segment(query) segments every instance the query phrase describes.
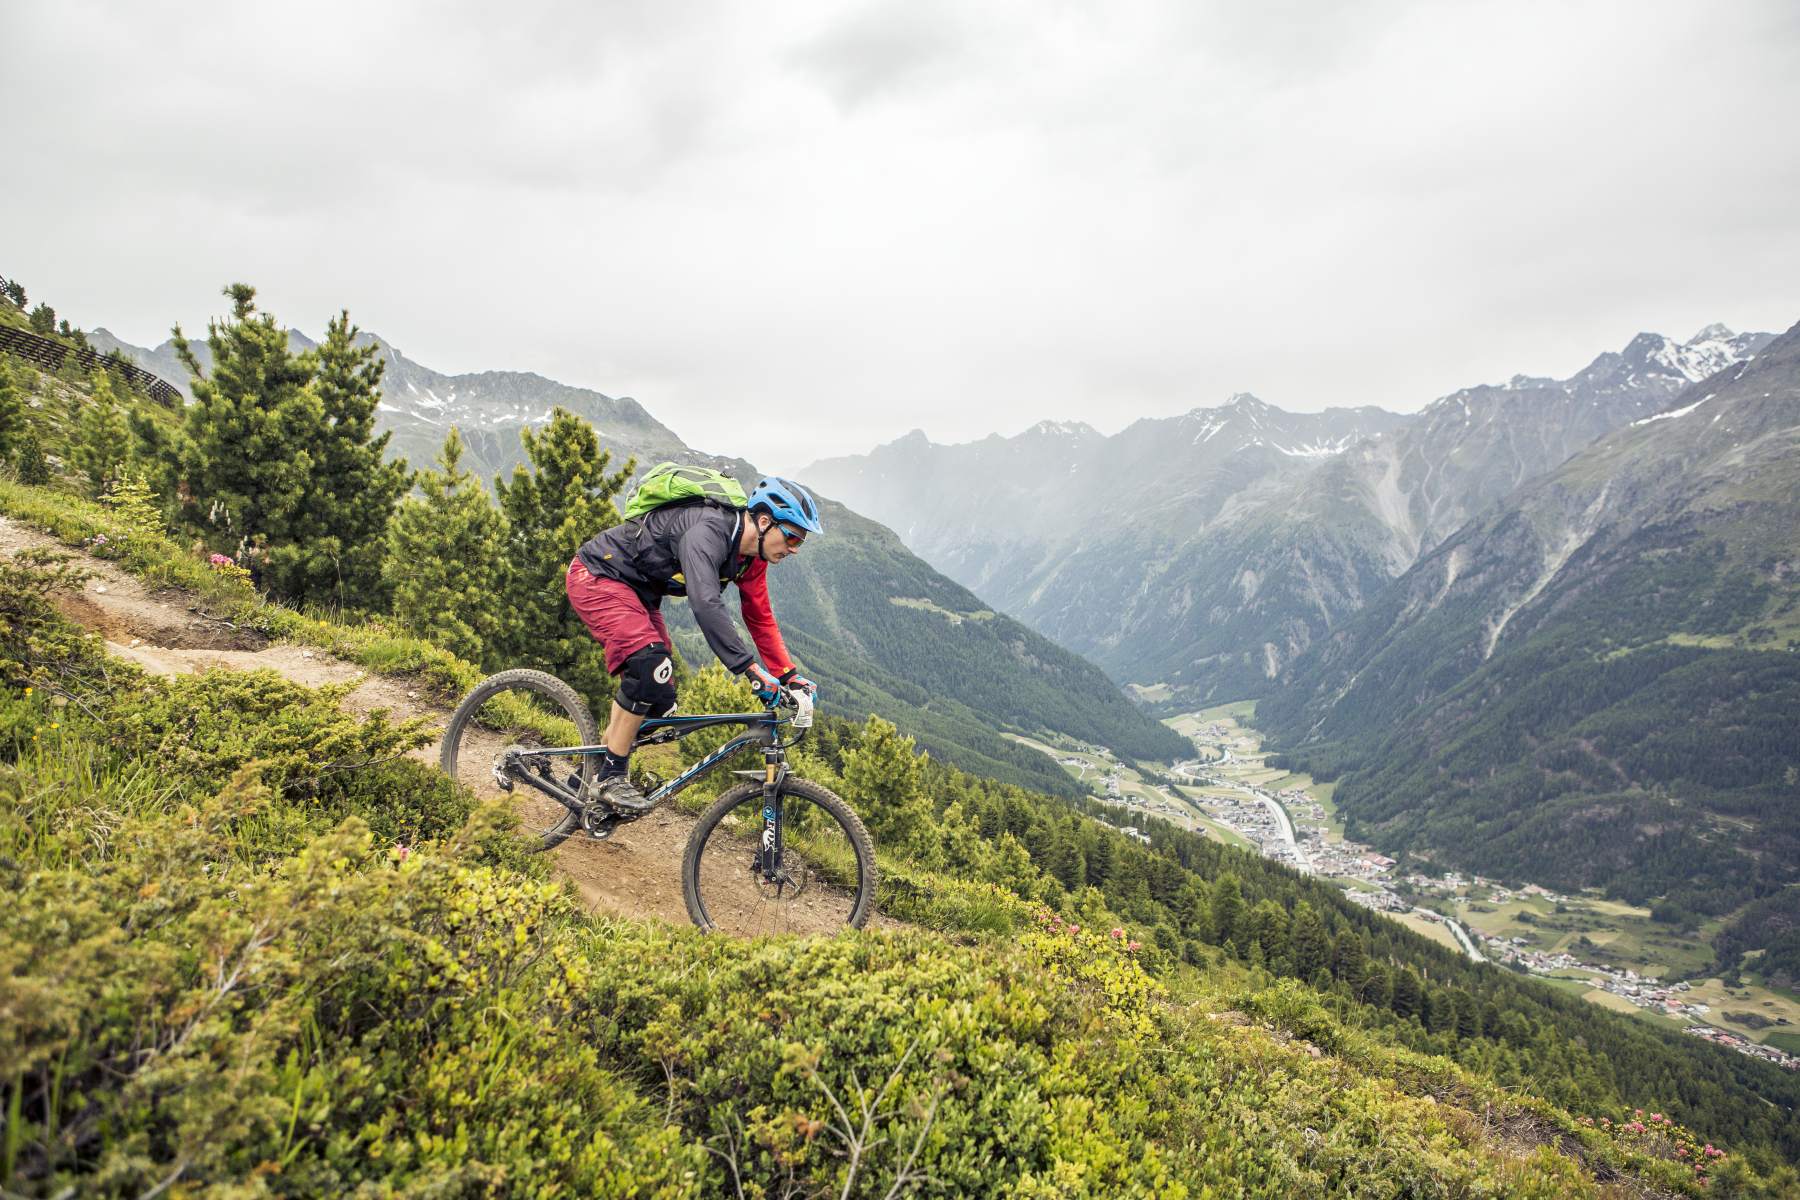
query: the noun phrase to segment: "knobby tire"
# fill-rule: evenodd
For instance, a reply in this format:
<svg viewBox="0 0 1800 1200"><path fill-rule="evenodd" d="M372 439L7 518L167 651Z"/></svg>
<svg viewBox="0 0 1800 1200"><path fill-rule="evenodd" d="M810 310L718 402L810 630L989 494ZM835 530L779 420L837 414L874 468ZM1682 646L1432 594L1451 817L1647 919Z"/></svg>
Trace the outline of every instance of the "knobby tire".
<svg viewBox="0 0 1800 1200"><path fill-rule="evenodd" d="M682 857L682 890L690 918L702 931L747 933L797 931L776 908L769 908L747 929L733 929L733 920L724 913L710 912L702 894L702 874L738 869L747 877L750 873L748 863L754 849L741 845L744 836L720 829L727 815L748 806L751 831L761 828L762 785L748 781L726 791L698 818ZM843 800L822 786L790 777L781 786L785 811L808 804L832 822L853 851L856 878L852 887L819 881L834 910L849 905L844 927L861 929L873 911L877 872L872 839L860 818ZM802 903L799 897L778 900L765 897L761 902L769 907ZM786 856L804 862L790 846ZM708 841L714 841L714 854L707 855ZM709 892L726 880L715 880ZM806 903L821 899L815 893Z"/></svg>
<svg viewBox="0 0 1800 1200"><path fill-rule="evenodd" d="M440 766L453 780L458 778L459 761L469 756L462 744L471 730L489 728L478 721L480 710L495 697L506 692L522 692L553 706L576 726L578 744L594 745L599 742L599 730L587 703L568 684L545 672L529 669L510 669L482 680L461 702L446 727L440 753ZM524 806L520 812L528 835L536 838L539 851L553 848L580 828L580 816L523 782L515 784L512 795L528 797L539 810L549 813L546 823L537 829ZM568 758L557 761L555 774L562 778L578 770L584 790L597 772L596 756L586 755L576 764ZM472 765L486 772L491 764L482 760Z"/></svg>

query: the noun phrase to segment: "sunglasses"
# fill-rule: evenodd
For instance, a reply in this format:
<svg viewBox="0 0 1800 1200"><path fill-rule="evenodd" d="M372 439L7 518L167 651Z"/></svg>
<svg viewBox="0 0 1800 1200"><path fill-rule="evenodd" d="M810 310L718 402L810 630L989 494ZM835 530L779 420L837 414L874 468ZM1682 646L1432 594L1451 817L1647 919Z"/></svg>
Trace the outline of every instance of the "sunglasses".
<svg viewBox="0 0 1800 1200"><path fill-rule="evenodd" d="M807 533L803 531L796 532L785 525L778 522L774 526L783 536L789 547L798 547L806 541Z"/></svg>

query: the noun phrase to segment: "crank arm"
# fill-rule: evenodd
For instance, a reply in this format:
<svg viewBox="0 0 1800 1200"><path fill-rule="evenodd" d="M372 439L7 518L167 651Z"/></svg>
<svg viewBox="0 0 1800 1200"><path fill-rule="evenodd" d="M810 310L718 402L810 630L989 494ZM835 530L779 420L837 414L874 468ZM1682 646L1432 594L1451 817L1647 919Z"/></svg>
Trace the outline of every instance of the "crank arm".
<svg viewBox="0 0 1800 1200"><path fill-rule="evenodd" d="M586 807L579 797L554 781L542 777L530 772L524 772L511 775L516 781L527 785L555 800L574 813L582 814Z"/></svg>

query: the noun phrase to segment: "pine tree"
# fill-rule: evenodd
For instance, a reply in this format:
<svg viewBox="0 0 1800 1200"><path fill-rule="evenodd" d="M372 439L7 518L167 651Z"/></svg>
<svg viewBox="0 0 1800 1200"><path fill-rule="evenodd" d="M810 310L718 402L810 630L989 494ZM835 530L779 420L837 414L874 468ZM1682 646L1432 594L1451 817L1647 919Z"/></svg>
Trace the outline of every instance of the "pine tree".
<svg viewBox="0 0 1800 1200"><path fill-rule="evenodd" d="M559 407L542 431L523 430L521 436L531 469L516 467L510 482L496 480L496 488L508 528L507 571L502 585L507 623L500 654L513 664L537 666L556 674L597 703L613 692L601 648L568 604L565 588L566 569L580 543L621 520L612 500L622 489L636 466L633 460L609 475L610 453L601 450L591 424Z"/></svg>
<svg viewBox="0 0 1800 1200"><path fill-rule="evenodd" d="M994 842L991 850L979 871L979 879L1005 887L1028 900L1038 895L1038 873L1026 848L1011 832L1002 832Z"/></svg>
<svg viewBox="0 0 1800 1200"><path fill-rule="evenodd" d="M1245 935L1263 946L1267 961L1273 969L1282 969L1288 958L1288 934L1289 916L1279 903L1271 899L1263 899L1250 908L1244 920Z"/></svg>
<svg viewBox="0 0 1800 1200"><path fill-rule="evenodd" d="M1180 889L1176 896L1174 906L1181 932L1187 936L1201 941L1210 942L1218 940L1205 890L1197 881L1188 880Z"/></svg>
<svg viewBox="0 0 1800 1200"><path fill-rule="evenodd" d="M386 545L385 532L396 503L411 485L411 473L403 460L389 463L382 459L390 434L373 435L384 365L376 343L357 344L360 332L343 311L329 323L326 338L318 347L312 389L318 400L320 425L306 440L313 466L300 507L305 516L304 535L271 546L268 583L277 591L292 598L368 608L382 607L382 558Z"/></svg>
<svg viewBox="0 0 1800 1200"><path fill-rule="evenodd" d="M459 430L452 428L444 443L436 470L420 474L417 495L401 502L388 527L383 571L393 614L406 629L470 661L492 666L490 649L501 629L502 598L498 587L506 541L505 522L473 474L460 467L464 447Z"/></svg>
<svg viewBox="0 0 1800 1200"><path fill-rule="evenodd" d="M1399 1017L1410 1017L1420 1013L1422 1006L1423 985L1419 977L1410 967L1398 966L1392 972L1391 978L1392 986L1389 1006Z"/></svg>
<svg viewBox="0 0 1800 1200"><path fill-rule="evenodd" d="M1332 943L1332 970L1334 975L1348 987L1352 995L1360 997L1367 983L1367 966L1361 942L1355 933L1346 928L1339 931Z"/></svg>
<svg viewBox="0 0 1800 1200"><path fill-rule="evenodd" d="M129 535L157 537L166 534L167 530L155 495L142 475L126 470L122 470L107 482L99 501L112 512L116 524Z"/></svg>
<svg viewBox="0 0 1800 1200"><path fill-rule="evenodd" d="M1309 902L1302 900L1295 905L1289 931L1289 947L1295 975L1303 979L1311 979L1317 971L1329 968L1331 952L1330 938L1318 913Z"/></svg>
<svg viewBox="0 0 1800 1200"><path fill-rule="evenodd" d="M15 442L14 457L18 480L23 483L40 486L50 482L50 469L34 423L27 423Z"/></svg>
<svg viewBox="0 0 1800 1200"><path fill-rule="evenodd" d="M1067 890L1073 892L1086 886L1086 862L1077 837L1069 831L1063 830L1050 843L1046 864L1047 871Z"/></svg>
<svg viewBox="0 0 1800 1200"><path fill-rule="evenodd" d="M23 388L16 383L12 369L5 357L0 357L0 460L11 457L26 426L28 408Z"/></svg>
<svg viewBox="0 0 1800 1200"><path fill-rule="evenodd" d="M936 843L934 813L923 788L923 760L915 752L914 739L901 735L894 725L874 715L861 728L855 746L843 755L842 777L851 802L880 842L905 855L927 851Z"/></svg>
<svg viewBox="0 0 1800 1200"><path fill-rule="evenodd" d="M1115 880L1117 869L1117 849L1113 835L1104 830L1094 830L1094 836L1083 846L1088 883L1104 889Z"/></svg>
<svg viewBox="0 0 1800 1200"><path fill-rule="evenodd" d="M934 822L936 834L932 840L935 851L936 864L949 868L958 877L979 877L990 850L959 803L952 801Z"/></svg>
<svg viewBox="0 0 1800 1200"><path fill-rule="evenodd" d="M108 482L119 475L130 455L131 439L126 406L113 376L106 372L95 372L91 378L91 395L85 402L78 395L70 400L69 465L84 478L89 495L97 498L105 492Z"/></svg>
<svg viewBox="0 0 1800 1200"><path fill-rule="evenodd" d="M1240 881L1233 872L1224 872L1217 880L1214 886L1211 905L1215 936L1220 942L1235 941L1240 935L1240 928L1244 919L1244 906Z"/></svg>
<svg viewBox="0 0 1800 1200"><path fill-rule="evenodd" d="M156 455L159 471L155 489L170 502L174 525L198 536L210 547L260 566L268 548L300 541L307 532L303 503L315 465L311 448L322 422L322 405L309 386L313 373L313 356L291 354L287 336L270 315L257 313L251 286L235 283L224 290L234 304L230 320L209 322L208 341L212 356L211 375L204 374L179 325L172 330L176 351L190 372L192 401L183 411L183 425L175 436L166 436L145 418L132 423L146 453Z"/></svg>

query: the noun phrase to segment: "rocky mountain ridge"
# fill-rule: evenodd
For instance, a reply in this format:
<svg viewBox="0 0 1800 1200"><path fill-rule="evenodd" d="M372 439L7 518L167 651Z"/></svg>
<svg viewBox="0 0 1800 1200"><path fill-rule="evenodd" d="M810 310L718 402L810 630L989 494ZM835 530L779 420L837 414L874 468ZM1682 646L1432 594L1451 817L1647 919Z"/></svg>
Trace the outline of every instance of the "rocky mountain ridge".
<svg viewBox="0 0 1800 1200"><path fill-rule="evenodd" d="M547 423L552 409L560 406L588 420L620 458L634 456L647 465L692 452L675 433L659 422L638 401L565 384L528 372L498 370L449 376L415 361L378 336L364 332L358 340L378 347L386 367L377 429L392 433L391 450L417 466L431 463L450 427L460 428L466 444L465 465L486 481L522 463L519 430ZM132 358L188 395L188 374L170 339L153 348L132 346L101 327L88 335L100 352L116 350ZM289 341L296 351L312 349L317 343L301 331L289 329ZM202 369L209 367L209 353L203 337L189 340Z"/></svg>
<svg viewBox="0 0 1800 1200"><path fill-rule="evenodd" d="M1708 370L1752 355L1771 335L1734 333L1715 324L1684 342L1644 333L1565 380L1526 377L1459 390L1408 416L1368 408L1292 415L1246 394L1175 417L1138 422L1110 438L1081 425L1040 424L1015 437L936 447L918 431L868 454L816 463L809 476L895 527L922 556L1046 635L1093 658L1123 682L1173 684L1186 703L1264 694L1279 683L1294 659L1482 509L1611 430L1657 410Z"/></svg>
<svg viewBox="0 0 1800 1200"><path fill-rule="evenodd" d="M1644 896L1677 890L1696 911L1717 911L1789 881L1800 856L1800 812L1791 804L1800 758L1790 730L1800 703L1800 325L1756 353L1688 387L1671 405L1632 420L1486 510L1424 556L1372 604L1322 641L1296 665L1292 684L1264 702L1258 712L1293 759L1341 779L1335 801L1363 833L1392 847L1430 848L1499 873L1514 872L1568 886L1606 885Z"/></svg>

